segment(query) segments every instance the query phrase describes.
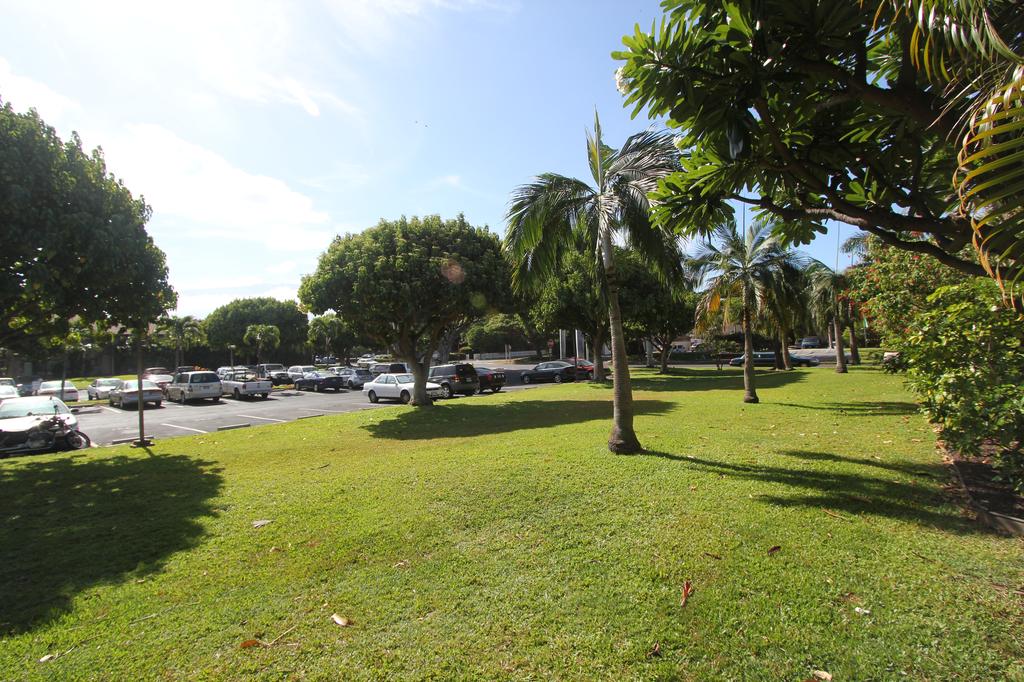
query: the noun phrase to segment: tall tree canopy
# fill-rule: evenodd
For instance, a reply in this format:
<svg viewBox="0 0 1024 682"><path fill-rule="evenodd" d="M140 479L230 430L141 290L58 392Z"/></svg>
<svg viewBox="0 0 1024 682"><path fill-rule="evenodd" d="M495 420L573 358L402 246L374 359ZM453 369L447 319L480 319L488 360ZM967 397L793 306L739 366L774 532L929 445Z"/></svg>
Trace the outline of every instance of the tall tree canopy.
<svg viewBox="0 0 1024 682"><path fill-rule="evenodd" d="M497 238L484 228L471 227L462 215L448 221L436 216L382 222L362 233L337 237L320 259L316 272L303 278L298 295L305 306L316 314L333 309L360 335L391 348L412 368L415 379L413 404L422 406L431 404L425 390L427 369L441 337L452 326L507 306L507 271Z"/></svg>
<svg viewBox="0 0 1024 682"><path fill-rule="evenodd" d="M1023 193L1021 154L1024 14L1014 0L919 0L868 2L841 0L665 0L666 20L648 34L639 29L623 39L627 49L614 55L625 63L616 76L636 114L646 107L650 116L667 116L680 133L678 144L683 151L683 170L665 181L657 193L656 220L690 234L704 232L734 211L728 202L741 201L780 218L777 237L796 243L807 243L830 219L857 226L893 246L931 255L965 273L982 274L983 266L959 253L974 240L1005 271L1019 272L1024 263L1019 210ZM961 148L966 123L974 145ZM962 191L959 198L951 181L958 172ZM979 49L994 66L986 70ZM978 175L986 164L991 174Z"/></svg>
<svg viewBox="0 0 1024 682"><path fill-rule="evenodd" d="M0 347L30 349L47 340L67 336L72 321L138 327L153 321L174 305L177 298L169 285L165 256L144 229L151 209L108 172L100 149L86 154L76 133L65 143L33 110L20 115L7 103L0 106L0 309L4 312L0 330Z"/></svg>
<svg viewBox="0 0 1024 682"><path fill-rule="evenodd" d="M280 330L280 345L292 351L306 345L308 324L307 315L300 310L294 301L284 301L266 297L251 298L236 299L214 310L204 321L204 325L208 343L212 348L225 349L230 345L241 346L250 345L245 340L247 328L251 325L274 325Z"/></svg>

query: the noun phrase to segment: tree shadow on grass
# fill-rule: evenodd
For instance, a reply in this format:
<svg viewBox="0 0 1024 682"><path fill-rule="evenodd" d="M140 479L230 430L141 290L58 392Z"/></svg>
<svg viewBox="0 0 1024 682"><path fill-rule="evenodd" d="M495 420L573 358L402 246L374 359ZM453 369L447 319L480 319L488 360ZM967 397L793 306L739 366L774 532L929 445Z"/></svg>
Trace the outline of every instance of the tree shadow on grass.
<svg viewBox="0 0 1024 682"><path fill-rule="evenodd" d="M884 517L916 523L922 526L962 534L989 534L993 531L961 515L955 505L951 505L935 481L946 478L945 468L940 464L909 467L861 460L828 453L784 450L781 454L807 460L871 466L921 478L919 483L915 480L900 480L844 471L737 464L663 452L650 451L645 454L685 463L694 469L733 478L781 486L777 494L754 494L754 500L777 506L817 508L841 515L852 522L870 521L870 517ZM768 493L776 492L769 488Z"/></svg>
<svg viewBox="0 0 1024 682"><path fill-rule="evenodd" d="M775 403L782 406L811 410L831 412L845 416L861 416L865 417L894 416L917 414L921 411L917 403L901 401L857 401L842 403L826 403L811 405L792 403Z"/></svg>
<svg viewBox="0 0 1024 682"><path fill-rule="evenodd" d="M436 438L469 437L529 429L538 429L568 424L599 420L612 420L612 402L608 400L521 400L502 403L461 402L453 404L438 404L426 409L413 409L362 427L375 437L396 440L424 440ZM677 406L673 403L657 400L633 400L635 415L665 414Z"/></svg>
<svg viewBox="0 0 1024 682"><path fill-rule="evenodd" d="M28 631L65 613L76 595L90 587L158 571L171 554L195 546L204 533L198 519L212 514L211 501L219 492L223 479L213 464L183 455L161 455L144 458L121 456L103 458L77 455L0 469L0 635Z"/></svg>
<svg viewBox="0 0 1024 682"><path fill-rule="evenodd" d="M632 389L639 391L668 391L673 392L715 390L743 390L743 379L742 370L733 368L718 370L712 368L707 370L674 368L667 374L659 374L652 376L631 377ZM778 387L806 380L806 371L764 371L758 370L755 380L755 389L766 389ZM609 381L605 386L609 389L613 386Z"/></svg>

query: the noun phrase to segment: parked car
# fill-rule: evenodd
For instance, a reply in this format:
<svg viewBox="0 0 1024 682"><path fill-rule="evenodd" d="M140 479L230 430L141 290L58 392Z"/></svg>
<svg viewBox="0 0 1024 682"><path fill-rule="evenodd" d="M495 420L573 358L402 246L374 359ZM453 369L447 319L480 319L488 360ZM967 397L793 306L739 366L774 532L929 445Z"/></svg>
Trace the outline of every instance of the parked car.
<svg viewBox="0 0 1024 682"><path fill-rule="evenodd" d="M304 377L294 380L296 390L311 390L318 392L329 390L339 392L345 388L345 383L341 377L332 373L320 370L316 370L306 374Z"/></svg>
<svg viewBox="0 0 1024 682"><path fill-rule="evenodd" d="M586 359L576 358L575 363L577 378L586 380L590 380L593 378L595 371L595 367L594 363Z"/></svg>
<svg viewBox="0 0 1024 682"><path fill-rule="evenodd" d="M110 391L119 386L123 380L116 378L97 378L92 381L87 388L87 395L89 400L105 400L109 398Z"/></svg>
<svg viewBox="0 0 1024 682"><path fill-rule="evenodd" d="M143 376L151 374L172 374L171 370L165 367L150 367L143 370Z"/></svg>
<svg viewBox="0 0 1024 682"><path fill-rule="evenodd" d="M411 370L404 363L400 362L391 362L389 363L378 363L370 366L369 370L372 375L377 375L385 373L407 373Z"/></svg>
<svg viewBox="0 0 1024 682"><path fill-rule="evenodd" d="M55 380L53 381L45 381L41 383L36 391L35 395L48 396L55 396L61 399L65 402L75 402L79 400L79 395L77 387L69 381L64 381L63 388L63 396L62 398L61 380Z"/></svg>
<svg viewBox="0 0 1024 682"><path fill-rule="evenodd" d="M15 386L4 384L0 384L0 405L5 400L13 398L18 398L19 396L17 389Z"/></svg>
<svg viewBox="0 0 1024 682"><path fill-rule="evenodd" d="M288 372L290 378L293 382L298 379L300 379L307 374L311 372L317 371L315 366L311 365L302 366L297 365L289 367Z"/></svg>
<svg viewBox="0 0 1024 682"><path fill-rule="evenodd" d="M23 377L18 377L16 385L20 396L32 396L36 394L36 392L43 381L41 377L35 376L21 376Z"/></svg>
<svg viewBox="0 0 1024 682"><path fill-rule="evenodd" d="M412 373L385 373L377 376L371 381L364 384L363 390L370 402L376 403L381 399L389 399L398 400L403 403L410 403L414 390L414 379ZM426 391L429 398L434 399L442 397L443 393L440 385L432 382L427 382Z"/></svg>
<svg viewBox="0 0 1024 682"><path fill-rule="evenodd" d="M441 385L442 397L450 398L455 394L462 394L468 396L474 395L479 389L480 383L476 368L472 365L467 363L440 365L431 368L428 373L428 380Z"/></svg>
<svg viewBox="0 0 1024 682"><path fill-rule="evenodd" d="M236 371L225 375L221 380L222 394L237 399L244 397L258 397L264 400L268 398L272 390L273 385L270 379L259 378L255 372L249 371Z"/></svg>
<svg viewBox="0 0 1024 682"><path fill-rule="evenodd" d="M337 357L329 354L330 355L316 356L314 359L315 364L328 365L337 364Z"/></svg>
<svg viewBox="0 0 1024 682"><path fill-rule="evenodd" d="M174 372L170 372L171 376L185 372L194 371L198 371L202 368L192 365L188 366L180 366L175 368Z"/></svg>
<svg viewBox="0 0 1024 682"><path fill-rule="evenodd" d="M139 392L139 384L137 380L124 380L120 385L109 392L108 401L110 406L124 408L133 405L137 407L140 403ZM151 380L143 379L142 384L142 404L151 403L156 407L160 407L164 398L164 391Z"/></svg>
<svg viewBox="0 0 1024 682"><path fill-rule="evenodd" d="M376 355L372 353L368 353L360 356L356 361L356 365L360 367L367 368L376 363L377 361Z"/></svg>
<svg viewBox="0 0 1024 682"><path fill-rule="evenodd" d="M51 396L33 396L4 399L0 405L0 457L16 454L75 448L81 447L89 441L78 433L78 420L67 405L58 398Z"/></svg>
<svg viewBox="0 0 1024 682"><path fill-rule="evenodd" d="M479 384L479 389L481 393L486 390L490 390L494 393L500 392L506 381L505 373L500 370L496 370L483 367L476 367Z"/></svg>
<svg viewBox="0 0 1024 682"><path fill-rule="evenodd" d="M17 387L17 383L13 378L9 377L0 377L0 386L10 386L15 388Z"/></svg>
<svg viewBox="0 0 1024 682"><path fill-rule="evenodd" d="M820 338L816 336L809 336L801 339L800 344L800 349L814 349L818 348L822 346Z"/></svg>
<svg viewBox="0 0 1024 682"><path fill-rule="evenodd" d="M261 378L270 379L274 386L291 383L291 378L286 368L281 363L264 363L256 366L256 375Z"/></svg>
<svg viewBox="0 0 1024 682"><path fill-rule="evenodd" d="M175 376L173 381L166 387L166 398L184 404L189 400L210 399L214 402L219 402L222 394L222 387L220 379L214 372L208 371L183 372Z"/></svg>
<svg viewBox="0 0 1024 682"><path fill-rule="evenodd" d="M341 378L345 387L351 389L361 389L366 382L372 380L373 376L369 370L361 368L339 367L335 373Z"/></svg>
<svg viewBox="0 0 1024 682"><path fill-rule="evenodd" d="M222 366L217 368L216 373L219 378L222 378L228 374L236 372L242 372L249 371L249 367L240 365L238 366Z"/></svg>
<svg viewBox="0 0 1024 682"><path fill-rule="evenodd" d="M550 361L541 363L535 366L530 370L524 371L521 375L521 379L524 384L547 382L561 383L567 381L575 381L576 377L576 368L570 363L562 361Z"/></svg>
<svg viewBox="0 0 1024 682"><path fill-rule="evenodd" d="M144 376L144 380L148 380L155 384L162 392L167 388L165 387L173 381L173 375L169 374L152 374Z"/></svg>
<svg viewBox="0 0 1024 682"><path fill-rule="evenodd" d="M754 366L775 366L775 353L771 351L754 352ZM792 366L796 367L803 366L807 367L818 366L821 362L817 359L790 355L789 357ZM738 367L744 364L745 355L741 355L729 361L730 366Z"/></svg>

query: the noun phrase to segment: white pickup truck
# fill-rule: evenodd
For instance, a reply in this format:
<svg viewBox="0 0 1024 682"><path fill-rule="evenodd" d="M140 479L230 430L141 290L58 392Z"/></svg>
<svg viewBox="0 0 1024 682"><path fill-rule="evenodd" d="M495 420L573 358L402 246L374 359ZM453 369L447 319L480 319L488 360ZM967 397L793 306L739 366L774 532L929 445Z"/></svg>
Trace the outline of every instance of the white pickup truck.
<svg viewBox="0 0 1024 682"><path fill-rule="evenodd" d="M267 399L272 390L272 381L268 379L261 379L251 372L232 372L223 376L221 382L223 395L238 399L244 396L249 397L259 397L263 399Z"/></svg>

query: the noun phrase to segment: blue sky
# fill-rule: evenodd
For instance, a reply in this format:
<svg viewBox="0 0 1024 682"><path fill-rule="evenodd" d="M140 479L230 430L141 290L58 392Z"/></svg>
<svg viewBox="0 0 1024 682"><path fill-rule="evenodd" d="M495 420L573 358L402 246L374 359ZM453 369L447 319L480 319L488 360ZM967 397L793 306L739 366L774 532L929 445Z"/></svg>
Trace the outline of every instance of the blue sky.
<svg viewBox="0 0 1024 682"><path fill-rule="evenodd" d="M661 14L657 1L323 0L295 3L282 0L153 3L112 0L98 3L0 0L0 96L21 111L33 106L64 136L77 129L88 147L103 146L110 169L155 209L148 230L167 255L181 314L203 315L237 297L263 295L292 299L302 274L315 270L316 259L335 234L363 230L383 218L432 213L450 216L462 211L470 221L501 234L508 192L537 173L551 171L587 178L584 132L598 109L607 142L614 145L650 124L645 118L631 119L614 84L612 52L637 21L645 28ZM835 258L835 233L804 250L832 265Z"/></svg>

